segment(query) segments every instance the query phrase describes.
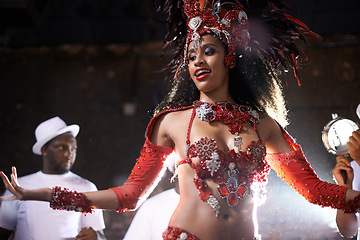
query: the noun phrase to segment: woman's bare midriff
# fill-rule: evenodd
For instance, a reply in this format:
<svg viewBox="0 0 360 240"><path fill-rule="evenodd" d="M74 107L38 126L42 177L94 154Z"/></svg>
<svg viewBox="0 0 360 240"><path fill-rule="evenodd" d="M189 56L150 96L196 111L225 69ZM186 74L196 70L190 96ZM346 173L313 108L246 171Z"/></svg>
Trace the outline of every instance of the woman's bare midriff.
<svg viewBox="0 0 360 240"><path fill-rule="evenodd" d="M240 200L238 205L232 208L227 205L226 200L221 199L216 192L216 184L210 180L207 181L213 195L219 200L221 208L218 218L210 205L202 201L199 196L199 192L196 188L193 181L194 171L189 165L185 164L178 167L179 175L179 184L181 197L179 204L172 217L169 223L169 226L182 228L190 233L195 235L200 239L212 240L225 239L230 239L234 240L241 239L252 239L256 236L255 229L255 225L253 217L254 207L254 202L251 195L246 196L244 199Z"/></svg>

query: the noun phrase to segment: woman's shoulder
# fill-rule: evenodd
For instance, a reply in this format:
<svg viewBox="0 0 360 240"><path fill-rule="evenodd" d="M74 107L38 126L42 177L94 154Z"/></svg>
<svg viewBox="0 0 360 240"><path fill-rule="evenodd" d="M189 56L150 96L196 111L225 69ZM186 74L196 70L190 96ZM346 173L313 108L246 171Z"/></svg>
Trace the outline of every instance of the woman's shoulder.
<svg viewBox="0 0 360 240"><path fill-rule="evenodd" d="M169 108L164 109L155 115L151 121L151 122L155 122L153 124L165 123L169 123L176 122L187 116L193 107L194 106L179 106L175 107Z"/></svg>
<svg viewBox="0 0 360 240"><path fill-rule="evenodd" d="M265 112L259 112L259 123L257 127L259 133L262 139L265 140L271 138L273 135L281 132L281 128L279 123Z"/></svg>
<svg viewBox="0 0 360 240"><path fill-rule="evenodd" d="M180 119L189 115L191 115L191 112L193 108L192 106L188 106L190 107L185 107L178 109L176 111L172 111L166 112L163 117L170 121L176 121Z"/></svg>
<svg viewBox="0 0 360 240"><path fill-rule="evenodd" d="M176 106L165 108L159 111L154 116L154 118L164 115L180 113L193 108L193 105L185 106L184 106L178 105L180 106Z"/></svg>
<svg viewBox="0 0 360 240"><path fill-rule="evenodd" d="M292 151L296 148L300 148L296 144L294 139L289 135L285 129L285 126L283 126L279 123L275 119L268 115L261 118L258 127L258 131L261 139L265 142L267 151L269 153L284 153Z"/></svg>
<svg viewBox="0 0 360 240"><path fill-rule="evenodd" d="M156 114L150 122L148 126L146 135L151 141L157 144L165 145L170 146L165 142L171 139L172 132L181 129L186 121L190 119L192 106L182 107L165 109Z"/></svg>

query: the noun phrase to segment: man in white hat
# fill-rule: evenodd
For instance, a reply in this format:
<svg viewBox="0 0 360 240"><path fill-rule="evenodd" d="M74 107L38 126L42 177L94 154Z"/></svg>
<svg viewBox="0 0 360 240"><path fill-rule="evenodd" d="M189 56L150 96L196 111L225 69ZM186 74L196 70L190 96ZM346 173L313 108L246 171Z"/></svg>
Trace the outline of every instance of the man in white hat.
<svg viewBox="0 0 360 240"><path fill-rule="evenodd" d="M0 208L0 239L7 239L12 233L14 240L44 240L84 239L88 240L99 239L104 239L103 229L105 228L102 211L97 209L94 213L85 215L78 212L56 211L50 208L48 203L36 201L23 201L15 200L13 201L3 201ZM75 161L77 148L77 143L75 138L79 131L79 125L71 125L67 126L65 122L57 116L41 123L35 130L35 135L37 142L34 144L32 149L35 154L42 155L43 167L41 171L17 179L23 188L34 189L46 187L62 186L80 192L97 191L96 186L91 182L71 172L70 170ZM8 191L4 194L11 194Z"/></svg>

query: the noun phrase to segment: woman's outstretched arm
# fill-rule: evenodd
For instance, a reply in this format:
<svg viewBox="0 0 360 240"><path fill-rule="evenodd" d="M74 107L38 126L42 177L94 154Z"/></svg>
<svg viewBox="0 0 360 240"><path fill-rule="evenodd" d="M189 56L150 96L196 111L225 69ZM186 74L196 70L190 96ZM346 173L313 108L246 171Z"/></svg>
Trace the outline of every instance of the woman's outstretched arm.
<svg viewBox="0 0 360 240"><path fill-rule="evenodd" d="M338 209L342 209L345 213L358 212L360 209L360 192L349 189L345 186L340 186L323 181L319 178L311 167L304 154L301 148L290 135L273 120L267 117L263 119L258 128L260 135L263 133L262 137L266 144L267 150L267 154L266 159L279 176L310 202L325 207L330 207Z"/></svg>
<svg viewBox="0 0 360 240"><path fill-rule="evenodd" d="M6 189L14 195L12 196L4 196L0 197L0 200L11 200L15 198L19 199L20 200L29 200L46 201L50 202L52 197L52 190L49 188L43 188L31 190L25 189L20 186L17 179L17 172L15 167L12 167L12 171L10 176L11 182L5 174L5 173L1 171L0 174Z"/></svg>
<svg viewBox="0 0 360 240"><path fill-rule="evenodd" d="M8 178L4 173L5 172L0 172L1 177L7 190L11 192L14 196L8 196L0 197L1 200L10 200L16 198L20 200L31 200L44 201L51 202L53 198L53 189L49 188L42 188L30 190L22 188L19 184L17 180L17 175L16 168L12 166L12 172L10 176L11 182ZM119 203L115 193L111 190L100 190L102 191L87 192L83 193L90 202L93 208L108 209L118 209Z"/></svg>

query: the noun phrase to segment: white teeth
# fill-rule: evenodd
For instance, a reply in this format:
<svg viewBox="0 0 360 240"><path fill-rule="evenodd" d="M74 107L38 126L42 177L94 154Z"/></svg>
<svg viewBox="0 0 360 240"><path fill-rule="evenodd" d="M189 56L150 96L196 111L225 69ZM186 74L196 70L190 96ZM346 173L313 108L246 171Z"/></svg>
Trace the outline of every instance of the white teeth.
<svg viewBox="0 0 360 240"><path fill-rule="evenodd" d="M195 75L198 76L205 73L209 73L211 71L207 69L205 69L197 71Z"/></svg>

